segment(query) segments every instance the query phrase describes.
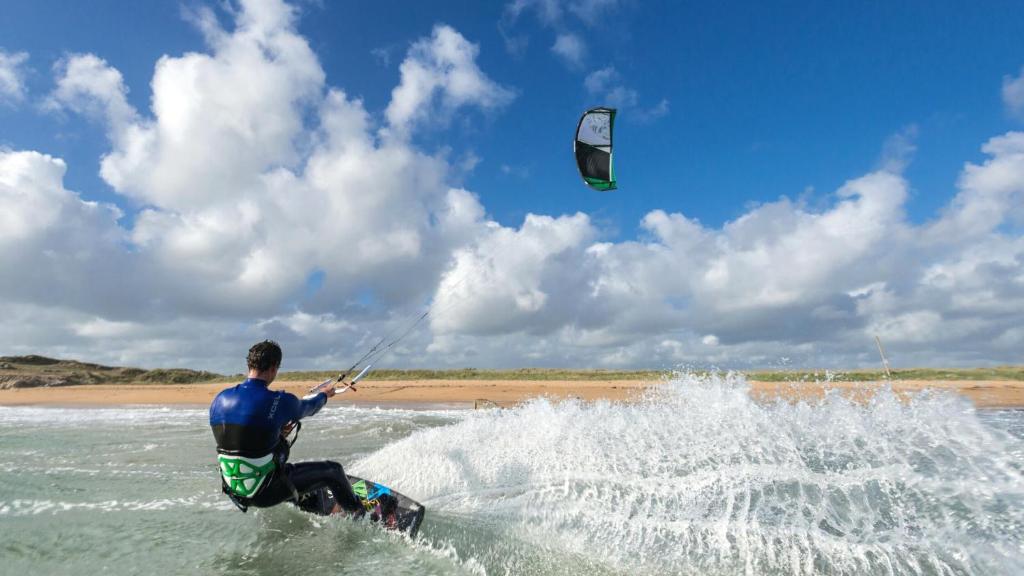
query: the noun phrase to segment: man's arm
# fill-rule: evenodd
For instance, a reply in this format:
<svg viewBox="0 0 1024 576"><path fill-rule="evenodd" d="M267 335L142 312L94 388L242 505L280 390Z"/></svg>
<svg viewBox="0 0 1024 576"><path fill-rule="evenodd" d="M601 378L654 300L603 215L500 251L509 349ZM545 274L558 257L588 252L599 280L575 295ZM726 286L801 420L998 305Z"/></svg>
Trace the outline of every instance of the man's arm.
<svg viewBox="0 0 1024 576"><path fill-rule="evenodd" d="M333 395L333 389L331 393L323 392L308 395L298 400L297 415L291 420L299 420L313 415L320 411L327 401L329 397Z"/></svg>
<svg viewBox="0 0 1024 576"><path fill-rule="evenodd" d="M280 416L278 422L281 422L280 432L283 437L287 437L301 419L314 415L326 404L327 399L335 395L335 390L333 388L314 394L310 394L300 399L294 395L286 392L281 393L284 397L287 408Z"/></svg>

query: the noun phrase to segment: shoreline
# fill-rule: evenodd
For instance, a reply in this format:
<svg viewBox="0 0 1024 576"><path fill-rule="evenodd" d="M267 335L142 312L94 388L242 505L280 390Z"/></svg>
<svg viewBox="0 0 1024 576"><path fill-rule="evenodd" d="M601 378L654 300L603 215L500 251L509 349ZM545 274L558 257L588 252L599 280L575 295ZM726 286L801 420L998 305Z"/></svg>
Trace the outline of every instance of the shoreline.
<svg viewBox="0 0 1024 576"><path fill-rule="evenodd" d="M532 380L382 380L363 382L355 392L348 392L331 400L329 405L377 406L398 408L421 407L425 405L454 407L495 406L507 407L533 398L546 397L556 400L575 399L586 401L606 400L616 402L627 402L637 399L646 389L660 386L660 381L628 380ZM234 384L218 382L194 384L120 384L0 389L0 406L124 407L134 405L184 406L207 407L219 391ZM830 389L857 401L867 401L878 390L888 385L904 400L925 390L952 391L968 398L979 408L1024 408L1024 381L931 381L922 380L883 382L749 382L751 397L759 401L782 399L791 401L820 399ZM272 389L285 390L300 396L319 381L288 381L271 384Z"/></svg>

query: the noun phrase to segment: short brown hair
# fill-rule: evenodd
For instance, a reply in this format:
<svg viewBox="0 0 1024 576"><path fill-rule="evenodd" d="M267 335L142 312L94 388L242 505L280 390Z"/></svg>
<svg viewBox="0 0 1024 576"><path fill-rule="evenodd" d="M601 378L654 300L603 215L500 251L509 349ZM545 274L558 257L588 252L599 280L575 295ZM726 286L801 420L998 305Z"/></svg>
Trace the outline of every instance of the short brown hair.
<svg viewBox="0 0 1024 576"><path fill-rule="evenodd" d="M248 368L263 372L275 367L279 367L283 356L281 348L275 341L270 340L266 340L252 346L249 350L247 358L247 362Z"/></svg>

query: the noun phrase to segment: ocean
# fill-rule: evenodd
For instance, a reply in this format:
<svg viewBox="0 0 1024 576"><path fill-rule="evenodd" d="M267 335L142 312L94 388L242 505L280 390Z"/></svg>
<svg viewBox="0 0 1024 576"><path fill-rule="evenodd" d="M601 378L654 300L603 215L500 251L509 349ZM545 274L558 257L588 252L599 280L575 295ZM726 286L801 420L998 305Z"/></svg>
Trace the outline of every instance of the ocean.
<svg viewBox="0 0 1024 576"><path fill-rule="evenodd" d="M516 408L478 410L329 407L305 423L291 460L333 459L351 473L383 483L425 504L428 514L416 539L385 532L368 522L310 516L287 505L242 514L220 493L213 443L205 408L88 408L0 407L0 574L223 574L228 575L333 574L610 575L643 574L724 575L800 574L1024 575L1024 411L981 411L952 393L925 394L906 404L884 391L867 404L853 403L836 394L811 403L753 402L740 375L678 375L633 404L532 401Z"/></svg>

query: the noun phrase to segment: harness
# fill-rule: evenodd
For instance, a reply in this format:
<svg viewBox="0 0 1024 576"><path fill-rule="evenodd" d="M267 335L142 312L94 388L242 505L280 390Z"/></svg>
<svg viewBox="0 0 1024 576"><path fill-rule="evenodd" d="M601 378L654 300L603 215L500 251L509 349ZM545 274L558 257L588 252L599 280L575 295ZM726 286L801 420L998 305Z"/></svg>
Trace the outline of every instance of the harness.
<svg viewBox="0 0 1024 576"><path fill-rule="evenodd" d="M272 452L260 458L253 459L240 456L218 455L218 461L220 466L222 478L226 486L234 495L244 498L250 498L258 492L267 478L276 469L276 461Z"/></svg>
<svg viewBox="0 0 1024 576"><path fill-rule="evenodd" d="M300 500L298 492L283 469L291 448L297 440L302 421L296 423L293 438L289 441L283 437L271 453L258 458L252 458L236 455L218 454L218 460L222 482L222 490L243 513L247 511L252 498L256 496L276 470L281 470L279 481L283 482L291 492L296 501Z"/></svg>

